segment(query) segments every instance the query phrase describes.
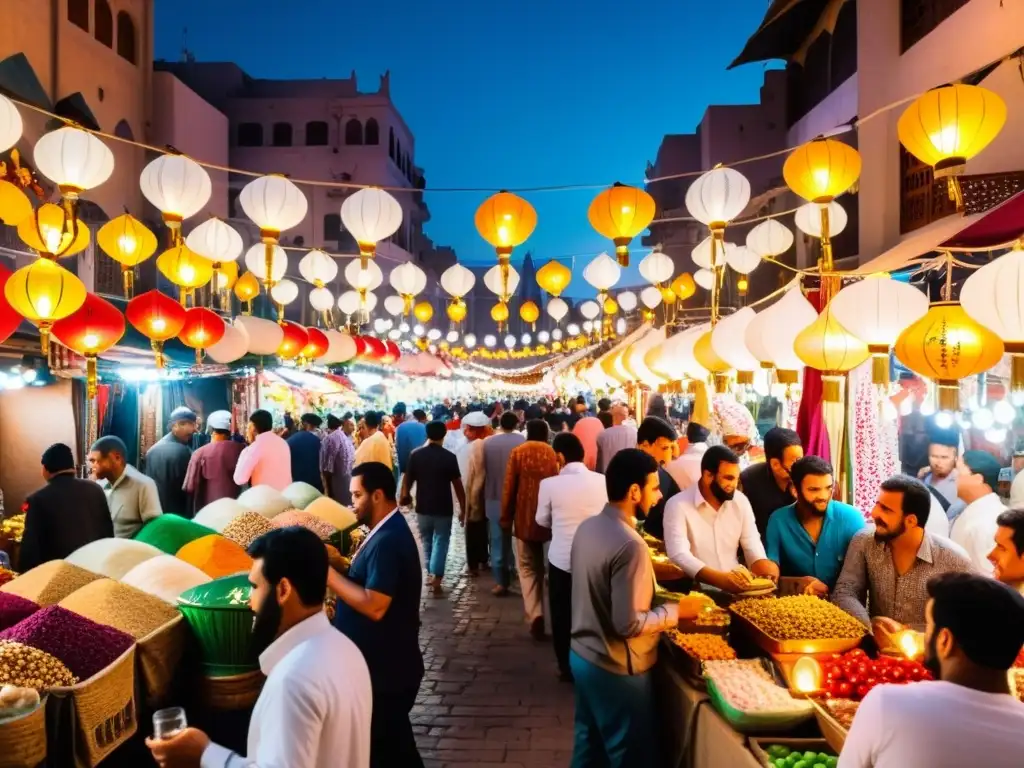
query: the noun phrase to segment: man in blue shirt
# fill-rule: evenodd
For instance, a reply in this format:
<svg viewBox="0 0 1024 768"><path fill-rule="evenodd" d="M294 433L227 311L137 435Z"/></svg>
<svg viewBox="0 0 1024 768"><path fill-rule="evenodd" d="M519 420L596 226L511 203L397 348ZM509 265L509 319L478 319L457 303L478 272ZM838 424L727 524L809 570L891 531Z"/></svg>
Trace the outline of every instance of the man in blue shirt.
<svg viewBox="0 0 1024 768"><path fill-rule="evenodd" d="M830 463L817 456L806 456L795 462L789 470L797 498L794 504L777 509L769 518L766 535L767 557L779 565L781 577L798 577L799 592L823 596L833 589L838 578L851 540L866 524L864 516L855 508L832 498L834 485L833 469Z"/></svg>
<svg viewBox="0 0 1024 768"><path fill-rule="evenodd" d="M320 471L321 438L317 431L322 423L322 419L318 414L308 413L301 416L301 429L290 436L287 441L291 457L291 465L292 481L297 482L304 482L323 493L323 486Z"/></svg>
<svg viewBox="0 0 1024 768"><path fill-rule="evenodd" d="M412 451L424 445L427 441L426 429L427 419L426 413L420 409L415 409L413 413L413 420L404 421L396 428L395 439L399 471L402 475L407 471L410 455Z"/></svg>
<svg viewBox="0 0 1024 768"><path fill-rule="evenodd" d="M351 486L353 508L359 522L368 526L370 531L351 563L347 578L331 567L328 574L328 586L338 597L334 626L352 640L363 654L370 672L373 697L371 733L371 768L423 768L409 718L424 672L423 660L418 635L420 624L419 611L423 579L418 547L405 519L397 507L395 478L390 468L381 462L367 462L353 468Z"/></svg>

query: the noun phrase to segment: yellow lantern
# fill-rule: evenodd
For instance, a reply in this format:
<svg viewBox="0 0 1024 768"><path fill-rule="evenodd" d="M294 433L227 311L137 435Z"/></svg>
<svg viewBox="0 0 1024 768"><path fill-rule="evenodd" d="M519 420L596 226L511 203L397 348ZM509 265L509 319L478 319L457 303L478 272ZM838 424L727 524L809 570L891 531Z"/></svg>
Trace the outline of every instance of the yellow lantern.
<svg viewBox="0 0 1024 768"><path fill-rule="evenodd" d="M553 297L558 297L568 286L571 280L572 274L570 269L557 261L553 260L547 263L536 272L536 279L539 286Z"/></svg>
<svg viewBox="0 0 1024 768"><path fill-rule="evenodd" d="M38 259L29 265L16 270L8 279L4 287L5 297L14 310L39 327L43 353L48 353L49 330L54 322L69 316L79 309L85 302L87 293L84 283L71 272L50 259Z"/></svg>
<svg viewBox="0 0 1024 768"><path fill-rule="evenodd" d="M181 243L161 254L157 259L157 267L164 276L180 288L180 302L184 307L187 294L193 290L208 283L212 279L214 270L213 263L190 250L185 244Z"/></svg>
<svg viewBox="0 0 1024 768"><path fill-rule="evenodd" d="M509 319L510 314L508 306L503 302L499 302L492 307L490 312L492 319L497 323L500 331L505 322Z"/></svg>
<svg viewBox="0 0 1024 768"><path fill-rule="evenodd" d="M46 203L38 208L35 212L22 220L17 226L18 236L24 243L45 257L58 258L74 255L84 250L90 242L90 232L87 226L69 214L64 207L51 203Z"/></svg>
<svg viewBox="0 0 1024 768"><path fill-rule="evenodd" d="M449 304L447 308L447 314L450 320L454 323L459 323L463 321L467 314L467 304L461 299L454 299Z"/></svg>
<svg viewBox="0 0 1024 768"><path fill-rule="evenodd" d="M519 312L520 316L523 321L531 324L531 329L536 330L535 324L540 315L540 311L537 305L531 301L526 301L521 306Z"/></svg>
<svg viewBox="0 0 1024 768"><path fill-rule="evenodd" d="M708 329L695 343L693 349L694 357L699 365L714 375L715 386L716 392L722 393L726 391L728 384L728 378L727 373L730 368L729 364L723 360L714 352L711 342L712 331Z"/></svg>
<svg viewBox="0 0 1024 768"><path fill-rule="evenodd" d="M604 301L602 306L603 310L606 315L614 315L619 309L618 303L611 297L607 297Z"/></svg>
<svg viewBox="0 0 1024 768"><path fill-rule="evenodd" d="M413 309L413 316L421 323L428 323L433 316L434 312L433 306L428 301L424 301L417 303Z"/></svg>
<svg viewBox="0 0 1024 768"><path fill-rule="evenodd" d="M823 380L823 399L828 402L841 402L841 392L840 383L844 374L860 365L869 358L870 352L866 344L848 332L832 314L831 307L827 306L816 319L795 337L793 350L804 364L821 372Z"/></svg>
<svg viewBox="0 0 1024 768"><path fill-rule="evenodd" d="M847 191L857 182L861 171L861 159L857 150L847 144L831 138L818 138L804 144L791 152L784 163L783 176L788 186L798 195L811 202L825 204Z"/></svg>
<svg viewBox="0 0 1024 768"><path fill-rule="evenodd" d="M656 208L655 201L645 190L618 183L601 192L592 202L588 211L588 218L592 226L598 233L614 242L619 264L627 267L629 263L629 243L649 226L654 217Z"/></svg>
<svg viewBox="0 0 1024 768"><path fill-rule="evenodd" d="M501 191L490 197L481 204L475 214L475 225L482 238L496 249L502 280L502 295L508 295L508 272L512 250L526 241L536 227L537 217L535 209L526 200L506 191Z"/></svg>
<svg viewBox="0 0 1024 768"><path fill-rule="evenodd" d="M17 186L7 181L0 180L0 221L9 226L16 226L33 213L32 205L26 194Z"/></svg>
<svg viewBox="0 0 1024 768"><path fill-rule="evenodd" d="M156 236L141 222L129 214L125 213L109 221L98 230L96 239L99 246L105 253L121 265L124 285L125 298L130 298L133 284L134 268L139 264L152 256L158 245Z"/></svg>
<svg viewBox="0 0 1024 768"><path fill-rule="evenodd" d="M958 302L938 302L932 304L926 315L903 331L894 345L895 354L902 364L917 374L935 381L938 388L938 407L943 410L959 410L959 381L988 370L1001 360L1004 353L1004 344L1000 337L972 319Z"/></svg>
<svg viewBox="0 0 1024 768"><path fill-rule="evenodd" d="M233 288L235 296L246 305L244 309L244 314L251 315L252 311L252 307L251 302L259 295L260 289L260 284L258 279L250 272L245 272L236 281Z"/></svg>
<svg viewBox="0 0 1024 768"><path fill-rule="evenodd" d="M696 287L692 274L684 272L675 278L671 284L671 291L675 296L673 300L684 301L694 295ZM666 303L670 300L665 298Z"/></svg>

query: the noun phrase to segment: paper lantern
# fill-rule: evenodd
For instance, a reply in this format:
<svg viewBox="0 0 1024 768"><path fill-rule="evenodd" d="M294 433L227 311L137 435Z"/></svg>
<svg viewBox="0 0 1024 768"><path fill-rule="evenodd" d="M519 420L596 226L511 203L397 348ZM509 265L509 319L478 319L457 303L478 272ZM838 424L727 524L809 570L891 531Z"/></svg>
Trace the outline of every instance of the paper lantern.
<svg viewBox="0 0 1024 768"><path fill-rule="evenodd" d="M602 304L602 309L605 315L613 315L617 312L619 308L618 304L614 298L608 296Z"/></svg>
<svg viewBox="0 0 1024 768"><path fill-rule="evenodd" d="M395 295L390 295L385 298L384 303L384 308L387 313L396 317L402 315L405 311L405 300L403 297Z"/></svg>
<svg viewBox="0 0 1024 768"><path fill-rule="evenodd" d="M541 267L536 274L536 279L539 286L553 297L559 297L571 282L572 272L569 268L557 261L551 260Z"/></svg>
<svg viewBox="0 0 1024 768"><path fill-rule="evenodd" d="M593 321L595 319L601 314L601 307L597 302L588 300L582 303L579 307L579 312L585 319Z"/></svg>
<svg viewBox="0 0 1024 768"><path fill-rule="evenodd" d="M443 272L440 279L441 286L451 297L459 299L469 294L475 284L476 279L474 274L469 270L460 264L454 264Z"/></svg>
<svg viewBox="0 0 1024 768"><path fill-rule="evenodd" d="M835 319L851 333L867 344L872 357L873 382L882 385L889 383L889 351L902 331L924 316L928 310L928 297L924 292L906 283L891 279L886 273L878 276L871 276L842 288L832 299L829 306Z"/></svg>
<svg viewBox="0 0 1024 768"><path fill-rule="evenodd" d="M101 249L110 257L121 265L124 286L125 298L130 297L133 285L134 267L152 256L158 245L156 236L140 221L126 213L109 221L98 230L96 240Z"/></svg>
<svg viewBox="0 0 1024 768"><path fill-rule="evenodd" d="M459 323L463 321L467 315L468 309L464 300L456 299L450 302L446 310L448 318L454 323Z"/></svg>
<svg viewBox="0 0 1024 768"><path fill-rule="evenodd" d="M1024 251L1019 241L1010 252L999 257L972 273L961 287L960 301L965 311L971 318L996 334L1003 340L1006 352L1011 355L1011 392L1024 392L1024 295Z"/></svg>
<svg viewBox="0 0 1024 768"><path fill-rule="evenodd" d="M674 263L671 258L659 250L654 250L645 256L639 264L639 270L642 277L648 282L657 286L670 281L675 270Z"/></svg>
<svg viewBox="0 0 1024 768"><path fill-rule="evenodd" d="M238 201L247 217L259 227L265 243L276 243L281 233L300 224L306 216L308 205L305 195L293 182L280 175L266 175L252 180L245 185L239 194Z"/></svg>
<svg viewBox="0 0 1024 768"><path fill-rule="evenodd" d="M0 152L5 152L16 144L23 134L23 122L19 111L12 101L5 96L0 95Z"/></svg>
<svg viewBox="0 0 1024 768"><path fill-rule="evenodd" d="M196 365L202 364L204 350L220 341L225 334L225 324L222 318L210 309L203 307L194 307L186 310L185 322L178 336L179 340L187 346L196 350Z"/></svg>
<svg viewBox="0 0 1024 768"><path fill-rule="evenodd" d="M91 400L95 397L97 389L97 356L114 346L125 334L125 318L119 310L109 302L90 292L81 307L69 316L55 322L51 330L53 336L65 346L86 358L87 397Z"/></svg>
<svg viewBox="0 0 1024 768"><path fill-rule="evenodd" d="M413 309L413 316L421 323L428 323L433 316L434 312L433 306L427 301L424 301L417 303Z"/></svg>
<svg viewBox="0 0 1024 768"><path fill-rule="evenodd" d="M814 203L807 203L799 207L794 216L794 223L796 227L806 234L818 239L822 238L822 213L823 209L827 210L829 236L834 237L844 231L848 223L848 215L838 201L832 201L826 205Z"/></svg>
<svg viewBox="0 0 1024 768"><path fill-rule="evenodd" d="M248 270L259 280L265 284L272 284L283 278L287 271L288 265L287 253L278 245L255 244L247 250L244 258L244 262ZM267 256L268 250L270 254L268 271L268 260Z"/></svg>
<svg viewBox="0 0 1024 768"><path fill-rule="evenodd" d="M677 300L684 301L694 295L696 291L696 285L694 276L689 273L681 273L672 283L670 287Z"/></svg>
<svg viewBox="0 0 1024 768"><path fill-rule="evenodd" d="M192 159L180 154L161 154L145 166L140 177L140 190L149 202L160 212L165 223L173 230L180 229L181 222L199 212L210 199L212 190L211 179L206 170ZM241 249L239 239L239 254Z"/></svg>
<svg viewBox="0 0 1024 768"><path fill-rule="evenodd" d="M322 313L326 312L330 312L334 305L334 297L330 290L326 288L313 288L310 292L309 297L309 301L314 310Z"/></svg>
<svg viewBox="0 0 1024 768"><path fill-rule="evenodd" d="M592 286L600 292L606 292L616 284L621 276L621 266L606 253L602 253L586 265L583 272L584 279Z"/></svg>
<svg viewBox="0 0 1024 768"><path fill-rule="evenodd" d="M938 388L938 405L941 410L959 411L959 380L987 371L1000 361L1004 352L1004 343L997 334L973 320L961 304L953 302L933 303L925 315L902 332L894 345L894 352L902 364L919 375L934 380Z"/></svg>
<svg viewBox="0 0 1024 768"><path fill-rule="evenodd" d="M424 271L411 262L405 262L392 270L389 279L392 287L398 292L402 307L391 314L408 314L412 308L416 296L426 289L427 277ZM384 306L387 310L387 299Z"/></svg>
<svg viewBox="0 0 1024 768"><path fill-rule="evenodd" d="M337 306L345 315L350 316L354 315L359 311L361 303L361 298L357 291L350 290L342 293L338 299Z"/></svg>
<svg viewBox="0 0 1024 768"><path fill-rule="evenodd" d="M713 235L709 235L691 251L691 258L699 268L712 270L712 256L714 256L714 266L721 267L725 265L728 256L737 246L730 242L725 242L718 239ZM711 253L714 247L714 254Z"/></svg>
<svg viewBox="0 0 1024 768"><path fill-rule="evenodd" d="M532 301L525 301L520 307L519 313L521 318L523 321L531 324L533 330L535 330L535 325L540 316L540 311L537 305Z"/></svg>
<svg viewBox="0 0 1024 768"><path fill-rule="evenodd" d="M397 362L401 356L401 352L398 346L394 341L389 340L385 342L386 350L380 361L385 364L391 365Z"/></svg>
<svg viewBox="0 0 1024 768"><path fill-rule="evenodd" d="M181 289L180 301L184 305L187 293L210 282L214 270L213 263L193 252L183 242L177 246L166 251L157 257L157 268L165 277Z"/></svg>
<svg viewBox="0 0 1024 768"><path fill-rule="evenodd" d="M0 264L0 343L6 341L18 328L24 318L14 310L4 295L3 290L12 273L5 267Z"/></svg>
<svg viewBox="0 0 1024 768"><path fill-rule="evenodd" d="M17 234L22 241L41 255L56 258L71 256L84 250L90 242L90 232L87 226L70 215L64 207L51 203L45 203L17 224Z"/></svg>
<svg viewBox="0 0 1024 768"><path fill-rule="evenodd" d="M368 262L364 267L359 261L353 260L345 268L344 275L347 282L358 292L373 291L383 283L383 273L375 261Z"/></svg>
<svg viewBox="0 0 1024 768"><path fill-rule="evenodd" d="M549 315L558 323L568 314L569 310L568 304L562 298L556 297L549 300L546 309Z"/></svg>
<svg viewBox="0 0 1024 768"><path fill-rule="evenodd" d="M321 361L325 364L339 364L347 362L356 356L356 347L355 343L350 335L334 330L328 330L325 333L329 341L329 345L327 353Z"/></svg>
<svg viewBox="0 0 1024 768"><path fill-rule="evenodd" d="M721 230L744 210L750 199L750 184L744 175L731 168L717 167L699 176L689 187L685 197L685 205L691 216L713 230Z"/></svg>
<svg viewBox="0 0 1024 768"><path fill-rule="evenodd" d="M360 263L364 268L375 254L377 244L394 234L402 224L403 212L400 204L388 191L375 187L368 187L356 191L343 201L340 212L343 226L356 240L360 253Z"/></svg>
<svg viewBox="0 0 1024 768"><path fill-rule="evenodd" d="M616 300L623 311L627 312L631 312L636 309L638 302L637 295L631 291L623 291L616 296Z"/></svg>
<svg viewBox="0 0 1024 768"><path fill-rule="evenodd" d="M30 264L15 271L4 284L4 294L11 307L23 317L39 326L42 350L47 354L50 328L54 322L69 316L80 308L85 302L87 293L84 284L77 276L50 259L38 259Z"/></svg>
<svg viewBox="0 0 1024 768"><path fill-rule="evenodd" d="M291 303L298 297L299 289L296 283L289 279L282 279L273 286L270 291L271 299L277 304L279 321L284 320L284 310L285 306Z"/></svg>
<svg viewBox="0 0 1024 768"><path fill-rule="evenodd" d="M758 254L751 251L745 246L738 246L727 252L726 261L729 267L741 275L745 275L749 274L757 268L761 262L761 258Z"/></svg>
<svg viewBox="0 0 1024 768"><path fill-rule="evenodd" d="M226 365L241 359L246 354L249 344L248 334L243 325L225 323L224 334L220 340L206 349L207 356L215 362L221 364Z"/></svg>
<svg viewBox="0 0 1024 768"><path fill-rule="evenodd" d="M699 336L694 344L693 353L696 360L704 369L714 374L723 375L732 367L717 354L712 344L712 330L709 329Z"/></svg>
<svg viewBox="0 0 1024 768"><path fill-rule="evenodd" d="M798 333L794 341L794 351L804 364L821 372L823 383L823 400L830 402L841 402L840 383L843 375L868 359L869 351L866 344L843 327L833 315L828 305L812 323Z"/></svg>
<svg viewBox="0 0 1024 768"><path fill-rule="evenodd" d="M214 291L220 293L224 293L231 290L239 278L239 268L237 263L228 261L230 262L220 262L214 263L214 274L212 282Z"/></svg>
<svg viewBox="0 0 1024 768"><path fill-rule="evenodd" d="M384 341L372 336L364 336L362 338L365 345L365 350L361 355L366 361L379 362L387 355L387 349Z"/></svg>
<svg viewBox="0 0 1024 768"><path fill-rule="evenodd" d="M612 240L615 245L618 263L623 266L629 266L629 252L628 247L632 239L647 229L654 217L656 210L655 200L645 190L616 182L613 186L601 192L591 203L588 210L588 218L593 228L604 237Z"/></svg>
<svg viewBox="0 0 1024 768"><path fill-rule="evenodd" d="M747 348L745 341L745 334L756 313L751 307L745 307L730 315L722 318L711 332L711 347L716 356L737 371L737 383L742 384L753 384L753 371L760 368L760 361L754 357Z"/></svg>
<svg viewBox="0 0 1024 768"><path fill-rule="evenodd" d="M752 252L763 258L773 258L787 251L794 244L794 236L790 229L775 219L768 219L759 223L748 232L746 239L746 247Z"/></svg>
<svg viewBox="0 0 1024 768"><path fill-rule="evenodd" d="M714 273L707 269L698 269L693 275L694 283L704 289L710 291L715 284L716 280Z"/></svg>
<svg viewBox="0 0 1024 768"><path fill-rule="evenodd" d="M299 356L308 342L308 332L306 328L298 324L288 321L284 321L279 324L283 332L283 337L276 353L281 359L292 359Z"/></svg>
<svg viewBox="0 0 1024 768"><path fill-rule="evenodd" d="M508 320L510 315L508 305L502 302L499 302L492 307L490 313L492 320L499 324L499 331L502 324Z"/></svg>
<svg viewBox="0 0 1024 768"><path fill-rule="evenodd" d="M304 279L318 288L322 288L336 278L339 270L337 261L325 252L319 249L312 249L299 261L299 272Z"/></svg>
<svg viewBox="0 0 1024 768"><path fill-rule="evenodd" d="M275 354L283 341L284 332L281 326L274 321L250 316L239 316L234 319L234 324L242 327L246 331L249 340L248 353L263 356Z"/></svg>
<svg viewBox="0 0 1024 768"><path fill-rule="evenodd" d="M360 359L368 352L368 345L365 337L359 335L352 337L355 345L355 359Z"/></svg>
<svg viewBox="0 0 1024 768"><path fill-rule="evenodd" d="M81 129L66 126L43 135L35 145L33 154L36 167L41 174L56 184L65 198L75 200L81 192L98 187L110 177L114 168L114 156L110 149L99 139L90 133Z"/></svg>
<svg viewBox="0 0 1024 768"><path fill-rule="evenodd" d="M804 365L793 349L797 335L818 318L818 312L802 293L798 286L787 291L781 299L767 309L757 314L756 318L748 325L745 337L746 348L760 361L763 368L775 368L778 382L784 384L795 384L798 380L798 372Z"/></svg>
<svg viewBox="0 0 1024 768"><path fill-rule="evenodd" d="M245 309L247 314L251 314L252 309L251 303L259 294L260 289L259 282L255 275L251 272L245 272L238 278L233 287L234 293L239 300L247 305Z"/></svg>
<svg viewBox="0 0 1024 768"><path fill-rule="evenodd" d="M216 264L235 262L240 258L244 248L244 244L241 235L231 226L219 218L212 217L194 228L186 238L185 243L190 250Z"/></svg>
<svg viewBox="0 0 1024 768"><path fill-rule="evenodd" d="M0 221L9 226L16 226L33 213L33 206L26 194L17 186L5 180L0 180Z"/></svg>
<svg viewBox="0 0 1024 768"><path fill-rule="evenodd" d="M491 196L478 207L474 217L475 226L483 239L496 249L500 257L511 253L513 249L526 241L537 225L536 211L526 200L511 193L502 191Z"/></svg>
<svg viewBox="0 0 1024 768"><path fill-rule="evenodd" d="M503 276L503 268L500 264L488 270L484 276L484 281L485 287L504 301L507 301L511 296L515 294L520 282L520 276L516 270L512 267L508 265L507 274Z"/></svg>
<svg viewBox="0 0 1024 768"><path fill-rule="evenodd" d="M650 310L657 308L662 302L662 294L660 290L653 286L648 286L641 291L640 298L641 302Z"/></svg>
<svg viewBox="0 0 1024 768"><path fill-rule="evenodd" d="M319 329L310 327L306 329L307 333L307 340L306 344L301 351L299 357L306 361L312 361L323 357L328 351L330 344L329 338Z"/></svg>
<svg viewBox="0 0 1024 768"><path fill-rule="evenodd" d="M184 326L186 319L186 311L182 305L158 290L151 290L131 299L126 306L125 315L129 323L140 333L151 341L157 367L164 368L163 343L178 336Z"/></svg>
<svg viewBox="0 0 1024 768"><path fill-rule="evenodd" d="M833 138L816 138L802 145L789 154L783 166L783 176L790 189L804 199L814 203L826 204L850 189L858 180L861 170L861 159L858 150Z"/></svg>

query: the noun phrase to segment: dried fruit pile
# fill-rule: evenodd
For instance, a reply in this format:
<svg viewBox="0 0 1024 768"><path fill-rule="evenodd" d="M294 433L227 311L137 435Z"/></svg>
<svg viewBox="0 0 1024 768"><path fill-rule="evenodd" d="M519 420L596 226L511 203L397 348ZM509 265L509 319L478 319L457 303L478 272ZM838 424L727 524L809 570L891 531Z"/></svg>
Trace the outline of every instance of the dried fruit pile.
<svg viewBox="0 0 1024 768"><path fill-rule="evenodd" d="M226 525L222 533L224 537L233 541L247 550L254 540L274 529L272 523L264 516L256 512L247 510Z"/></svg>
<svg viewBox="0 0 1024 768"><path fill-rule="evenodd" d="M894 683L899 684L933 679L932 674L919 662L906 659L898 659L884 655L872 660L862 649L854 649L844 654L833 654L832 659L822 664L823 686L831 698L861 700L874 686L885 683Z"/></svg>
<svg viewBox="0 0 1024 768"><path fill-rule="evenodd" d="M847 699L828 699L825 703L830 714L846 729L850 728L859 706L859 702Z"/></svg>
<svg viewBox="0 0 1024 768"><path fill-rule="evenodd" d="M309 513L296 509L291 509L275 517L272 522L273 528L280 528L294 526L301 526L315 533L324 542L338 532L336 528L328 522Z"/></svg>
<svg viewBox="0 0 1024 768"><path fill-rule="evenodd" d="M867 631L859 621L828 601L807 594L773 599L750 599L736 602L730 607L736 614L746 619L768 636L777 640L854 639L862 637Z"/></svg>
<svg viewBox="0 0 1024 768"><path fill-rule="evenodd" d="M700 661L719 660L729 660L737 658L734 650L720 635L704 633L682 633L673 629L666 633L667 637L690 656Z"/></svg>
<svg viewBox="0 0 1024 768"><path fill-rule="evenodd" d="M793 698L787 690L779 686L763 668L758 661L746 660L733 660L729 661L709 661L704 664L705 677L710 680L726 703L734 709L747 714L764 713L774 713L804 709L807 703Z"/></svg>
<svg viewBox="0 0 1024 768"><path fill-rule="evenodd" d="M9 641L0 641L0 684L42 690L54 687L66 687L74 684L78 681L68 668L59 660L50 654L17 642Z"/></svg>

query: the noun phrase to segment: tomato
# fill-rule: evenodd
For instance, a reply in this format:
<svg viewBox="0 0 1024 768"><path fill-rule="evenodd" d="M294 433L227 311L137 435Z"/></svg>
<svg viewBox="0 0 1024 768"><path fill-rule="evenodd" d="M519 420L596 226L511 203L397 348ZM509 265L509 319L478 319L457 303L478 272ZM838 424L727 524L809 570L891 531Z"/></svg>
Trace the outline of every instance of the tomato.
<svg viewBox="0 0 1024 768"><path fill-rule="evenodd" d="M878 684L879 678L875 676L870 676L865 679L864 684L870 687L873 687Z"/></svg>
<svg viewBox="0 0 1024 768"><path fill-rule="evenodd" d="M858 685L856 689L856 697L859 699L863 699L868 693L871 689L866 685Z"/></svg>
<svg viewBox="0 0 1024 768"><path fill-rule="evenodd" d="M843 654L839 653L832 653L830 656L831 660L836 661L843 659Z"/></svg>
<svg viewBox="0 0 1024 768"><path fill-rule="evenodd" d="M925 670L919 665L915 665L908 670L908 675L911 680L916 681L920 681L923 677Z"/></svg>
<svg viewBox="0 0 1024 768"><path fill-rule="evenodd" d="M893 682L904 682L906 679L906 674L904 669L900 667L892 667L888 673L888 679Z"/></svg>
<svg viewBox="0 0 1024 768"><path fill-rule="evenodd" d="M847 680L852 686L856 686L864 682L864 676L855 672L854 672L847 676Z"/></svg>
<svg viewBox="0 0 1024 768"><path fill-rule="evenodd" d="M856 665L856 669L858 674L862 675L866 674L869 668L869 663L861 662Z"/></svg>
<svg viewBox="0 0 1024 768"><path fill-rule="evenodd" d="M848 682L839 682L836 686L838 693L837 698L849 698L853 691L853 686Z"/></svg>
<svg viewBox="0 0 1024 768"><path fill-rule="evenodd" d="M859 648L855 648L848 652L848 657L854 659L862 659L867 658L867 654L864 650Z"/></svg>

